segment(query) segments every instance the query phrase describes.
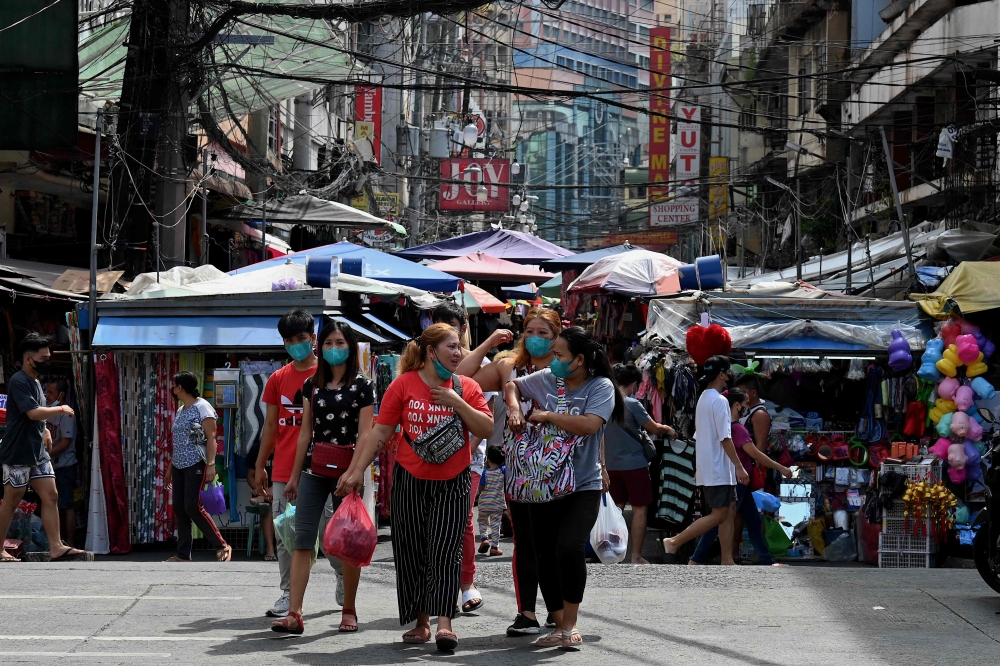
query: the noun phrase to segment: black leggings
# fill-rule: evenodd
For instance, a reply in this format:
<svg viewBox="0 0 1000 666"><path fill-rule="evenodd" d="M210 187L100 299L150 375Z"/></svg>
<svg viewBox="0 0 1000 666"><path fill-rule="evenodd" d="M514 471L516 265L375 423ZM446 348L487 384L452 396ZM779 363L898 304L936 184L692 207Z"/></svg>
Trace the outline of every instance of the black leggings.
<svg viewBox="0 0 1000 666"><path fill-rule="evenodd" d="M178 536L177 543L177 556L186 561L192 559L192 522L198 526L204 536L217 549L225 548L226 544L213 520L202 506L200 496L205 467L204 462L199 462L193 466L181 469L174 467L172 471L173 495L173 507Z"/></svg>
<svg viewBox="0 0 1000 666"><path fill-rule="evenodd" d="M508 500L508 507L510 514L514 545L512 561L515 594L519 613L528 612L535 613L538 586L538 576L535 547L531 526L532 526L530 505Z"/></svg>
<svg viewBox="0 0 1000 666"><path fill-rule="evenodd" d="M598 516L601 494L600 490L576 492L564 498L545 503L530 505L532 530L538 565L538 580L547 609L550 613L562 610L564 603L578 604L582 602L587 576L585 557L585 545Z"/></svg>

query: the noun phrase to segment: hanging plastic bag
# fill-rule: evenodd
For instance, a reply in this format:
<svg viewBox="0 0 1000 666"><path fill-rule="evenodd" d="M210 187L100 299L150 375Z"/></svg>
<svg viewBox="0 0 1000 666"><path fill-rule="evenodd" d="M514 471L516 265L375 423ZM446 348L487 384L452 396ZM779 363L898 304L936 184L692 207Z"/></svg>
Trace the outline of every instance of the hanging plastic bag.
<svg viewBox="0 0 1000 666"><path fill-rule="evenodd" d="M825 547L825 541L823 536L823 532L825 525L823 521L818 519L810 519L807 530L810 540L813 549L817 555L823 555Z"/></svg>
<svg viewBox="0 0 1000 666"><path fill-rule="evenodd" d="M596 555L603 564L614 564L623 561L625 557L628 543L628 528L621 511L609 498L608 493L603 493L597 519L590 535L590 544Z"/></svg>
<svg viewBox="0 0 1000 666"><path fill-rule="evenodd" d="M788 548L792 546L792 541L785 532L780 523L775 519L764 515L763 520L765 540L768 546L770 552L773 557L783 557L787 555Z"/></svg>
<svg viewBox="0 0 1000 666"><path fill-rule="evenodd" d="M289 503L282 514L278 516L274 519L274 523L275 533L282 542L287 552L291 554L294 550L295 522L295 506Z"/></svg>
<svg viewBox="0 0 1000 666"><path fill-rule="evenodd" d="M856 560L856 552L854 540L850 531L843 533L826 546L823 550L823 558L830 562L850 562Z"/></svg>
<svg viewBox="0 0 1000 666"><path fill-rule="evenodd" d="M365 483L363 491L363 498L365 506L374 525L376 507L374 473L374 463L366 470L365 477Z"/></svg>
<svg viewBox="0 0 1000 666"><path fill-rule="evenodd" d="M762 511L770 513L775 513L780 509L781 503L779 499L775 496L762 490L757 490L752 493L754 501L759 511Z"/></svg>
<svg viewBox="0 0 1000 666"><path fill-rule="evenodd" d="M200 496L203 507L209 515L224 514L227 510L223 485L220 482L217 474L212 482L208 482L200 492Z"/></svg>
<svg viewBox="0 0 1000 666"><path fill-rule="evenodd" d="M325 531L322 544L324 552L329 556L337 557L346 564L358 567L363 567L369 565L374 554L378 539L376 528L360 495L355 492L345 498L330 520Z"/></svg>

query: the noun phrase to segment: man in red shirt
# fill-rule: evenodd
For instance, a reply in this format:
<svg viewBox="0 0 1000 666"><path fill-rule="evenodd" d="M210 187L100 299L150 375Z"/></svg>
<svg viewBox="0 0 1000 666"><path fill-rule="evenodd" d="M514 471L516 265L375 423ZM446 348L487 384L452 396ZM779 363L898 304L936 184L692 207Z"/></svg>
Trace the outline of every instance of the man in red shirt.
<svg viewBox="0 0 1000 666"><path fill-rule="evenodd" d="M288 312L279 321L277 327L292 361L276 372L268 379L262 399L267 408L255 473L256 492L262 495L267 485L266 463L273 451L272 476L272 515L275 519L284 512L288 503L283 494L293 468L302 415L302 390L304 382L314 375L318 361L314 353L316 324L313 316L305 310L296 309ZM280 574L281 595L266 615L273 617L285 617L289 609L291 556L279 537L276 545Z"/></svg>

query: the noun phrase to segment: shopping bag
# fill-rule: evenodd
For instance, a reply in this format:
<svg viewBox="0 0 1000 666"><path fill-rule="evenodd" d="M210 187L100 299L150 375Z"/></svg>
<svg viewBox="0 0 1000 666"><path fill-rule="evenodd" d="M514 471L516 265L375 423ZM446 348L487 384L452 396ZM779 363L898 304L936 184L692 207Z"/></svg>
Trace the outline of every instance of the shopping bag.
<svg viewBox="0 0 1000 666"><path fill-rule="evenodd" d="M220 482L217 474L212 482L208 482L200 492L200 496L203 507L207 513L212 515L225 513L227 510L223 485Z"/></svg>
<svg viewBox="0 0 1000 666"><path fill-rule="evenodd" d="M621 562L625 558L628 542L628 528L621 511L609 498L608 493L603 493L597 519L590 533L590 544L594 552L603 564L613 564Z"/></svg>
<svg viewBox="0 0 1000 666"><path fill-rule="evenodd" d="M287 552L291 554L294 550L295 522L295 506L291 504L287 504L284 512L274 519L274 523L275 533L282 542Z"/></svg>
<svg viewBox="0 0 1000 666"><path fill-rule="evenodd" d="M792 541L787 535L779 522L775 519L764 515L763 520L765 540L771 553L772 557L783 557L787 555L788 548L792 545Z"/></svg>
<svg viewBox="0 0 1000 666"><path fill-rule="evenodd" d="M756 505L759 511L774 513L779 510L781 504L779 499L773 495L762 490L757 490L752 493Z"/></svg>
<svg viewBox="0 0 1000 666"><path fill-rule="evenodd" d="M325 531L322 544L324 552L329 556L337 557L346 564L357 567L363 567L369 565L374 554L378 539L376 529L360 495L355 492L345 498L329 522Z"/></svg>

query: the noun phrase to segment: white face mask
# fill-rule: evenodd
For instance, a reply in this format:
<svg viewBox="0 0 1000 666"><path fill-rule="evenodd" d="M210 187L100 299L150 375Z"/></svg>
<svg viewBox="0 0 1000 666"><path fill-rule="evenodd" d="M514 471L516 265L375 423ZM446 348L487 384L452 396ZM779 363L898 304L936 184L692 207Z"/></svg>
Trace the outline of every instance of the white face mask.
<svg viewBox="0 0 1000 666"><path fill-rule="evenodd" d="M56 399L56 400L50 403L49 404L48 406L52 407L59 406L60 404L60 400Z"/></svg>

